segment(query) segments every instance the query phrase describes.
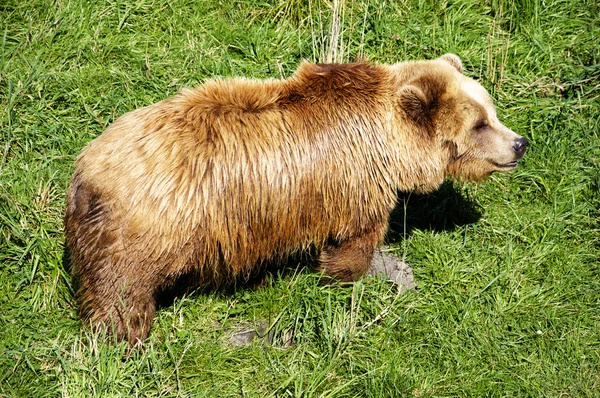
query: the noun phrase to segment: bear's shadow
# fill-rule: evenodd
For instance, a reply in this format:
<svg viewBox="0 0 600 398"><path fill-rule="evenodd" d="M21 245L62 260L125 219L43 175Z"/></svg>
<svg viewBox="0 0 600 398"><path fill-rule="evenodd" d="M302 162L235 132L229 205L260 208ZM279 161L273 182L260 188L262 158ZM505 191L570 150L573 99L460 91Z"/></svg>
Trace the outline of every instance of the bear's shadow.
<svg viewBox="0 0 600 398"><path fill-rule="evenodd" d="M399 243L414 230L428 230L437 232L452 231L460 227L477 222L482 216L480 205L466 195L451 181L445 181L438 190L428 194L420 194L399 192L397 205L390 215L390 223L386 243L392 245Z"/></svg>

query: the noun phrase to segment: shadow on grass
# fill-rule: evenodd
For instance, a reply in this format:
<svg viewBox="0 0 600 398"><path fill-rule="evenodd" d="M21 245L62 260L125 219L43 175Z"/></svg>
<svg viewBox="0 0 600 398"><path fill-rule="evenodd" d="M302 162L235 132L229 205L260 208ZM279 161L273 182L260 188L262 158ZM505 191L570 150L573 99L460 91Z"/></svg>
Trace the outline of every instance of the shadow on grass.
<svg viewBox="0 0 600 398"><path fill-rule="evenodd" d="M398 203L390 217L390 225L386 240L388 244L398 244L415 229L437 231L435 232L452 231L459 227L477 222L481 217L480 206L461 192L452 181L445 181L439 189L432 193L428 194L399 193Z"/></svg>

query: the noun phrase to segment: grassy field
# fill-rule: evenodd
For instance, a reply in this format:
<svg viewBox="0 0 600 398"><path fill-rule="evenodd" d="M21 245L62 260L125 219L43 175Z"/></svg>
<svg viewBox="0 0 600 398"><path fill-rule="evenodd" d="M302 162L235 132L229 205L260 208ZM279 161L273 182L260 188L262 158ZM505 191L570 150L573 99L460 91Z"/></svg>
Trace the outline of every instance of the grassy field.
<svg viewBox="0 0 600 398"><path fill-rule="evenodd" d="M332 5L318 0L247 0L243 1L153 0L87 2L83 0L1 0L0 13L0 396L30 397L131 396L307 397L484 396L600 397L600 7L596 1L362 1L339 7L339 24L332 30ZM380 62L437 57L446 52L459 53L470 76L477 78L495 98L501 120L531 141L530 151L515 173L494 176L482 185L447 183L434 195L401 197L389 238L397 253L412 265L419 289L401 295L377 278L368 278L348 288L321 285L314 274L301 270L272 278L265 289L193 294L160 311L145 347L125 356L125 345L106 345L81 327L74 304L70 277L63 265L62 217L66 190L75 157L83 147L118 116L216 76L280 77L290 75L302 59L347 61L359 56ZM243 347L231 347L228 340L235 329L263 322L272 327L273 343L258 341Z"/></svg>

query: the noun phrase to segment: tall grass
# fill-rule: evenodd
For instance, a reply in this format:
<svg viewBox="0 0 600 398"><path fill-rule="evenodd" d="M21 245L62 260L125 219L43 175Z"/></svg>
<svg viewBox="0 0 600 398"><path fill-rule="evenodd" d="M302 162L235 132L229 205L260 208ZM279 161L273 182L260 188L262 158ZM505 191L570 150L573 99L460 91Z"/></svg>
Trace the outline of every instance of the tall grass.
<svg viewBox="0 0 600 398"><path fill-rule="evenodd" d="M80 0L6 0L0 4L0 344L0 396L369 396L598 396L600 392L600 266L600 49L600 7L593 1L391 1L248 0L235 2L162 0L88 2ZM494 96L502 121L531 140L531 149L515 174L495 176L481 185L448 183L433 195L401 197L388 239L412 266L419 288L403 295L378 278L367 278L349 288L321 285L314 274L301 270L271 278L265 289L205 292L183 297L159 311L149 339L141 349L127 354L125 345L106 344L83 326L77 318L68 269L64 269L62 219L65 193L74 160L80 149L120 115L217 76L289 77L302 59L343 62L362 57L379 62L433 58L447 52L460 54L469 75L477 78ZM267 327L270 342L260 338L246 347L230 346L230 336L240 327Z"/></svg>

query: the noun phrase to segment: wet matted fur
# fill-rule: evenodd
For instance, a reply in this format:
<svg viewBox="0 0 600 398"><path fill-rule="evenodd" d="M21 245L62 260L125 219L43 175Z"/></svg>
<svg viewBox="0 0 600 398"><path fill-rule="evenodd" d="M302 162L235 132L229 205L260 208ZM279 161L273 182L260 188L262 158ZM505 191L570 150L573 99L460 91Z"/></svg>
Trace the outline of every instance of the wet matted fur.
<svg viewBox="0 0 600 398"><path fill-rule="evenodd" d="M146 338L156 309L156 298L183 278L191 286L217 286L250 278L266 263L276 263L307 249L318 251L318 269L335 280L352 281L367 273L376 245L383 239L398 190L424 192L436 190L448 175L477 181L496 171L511 170L524 153L527 141L499 123L486 90L463 74L460 58L450 53L435 60L381 65L365 62L346 64L304 64L288 79L263 81L240 79L214 80L153 105L130 112L118 119L84 149L77 160L68 194L65 220L66 244L70 252L81 317L96 327L103 327L134 344Z"/></svg>

